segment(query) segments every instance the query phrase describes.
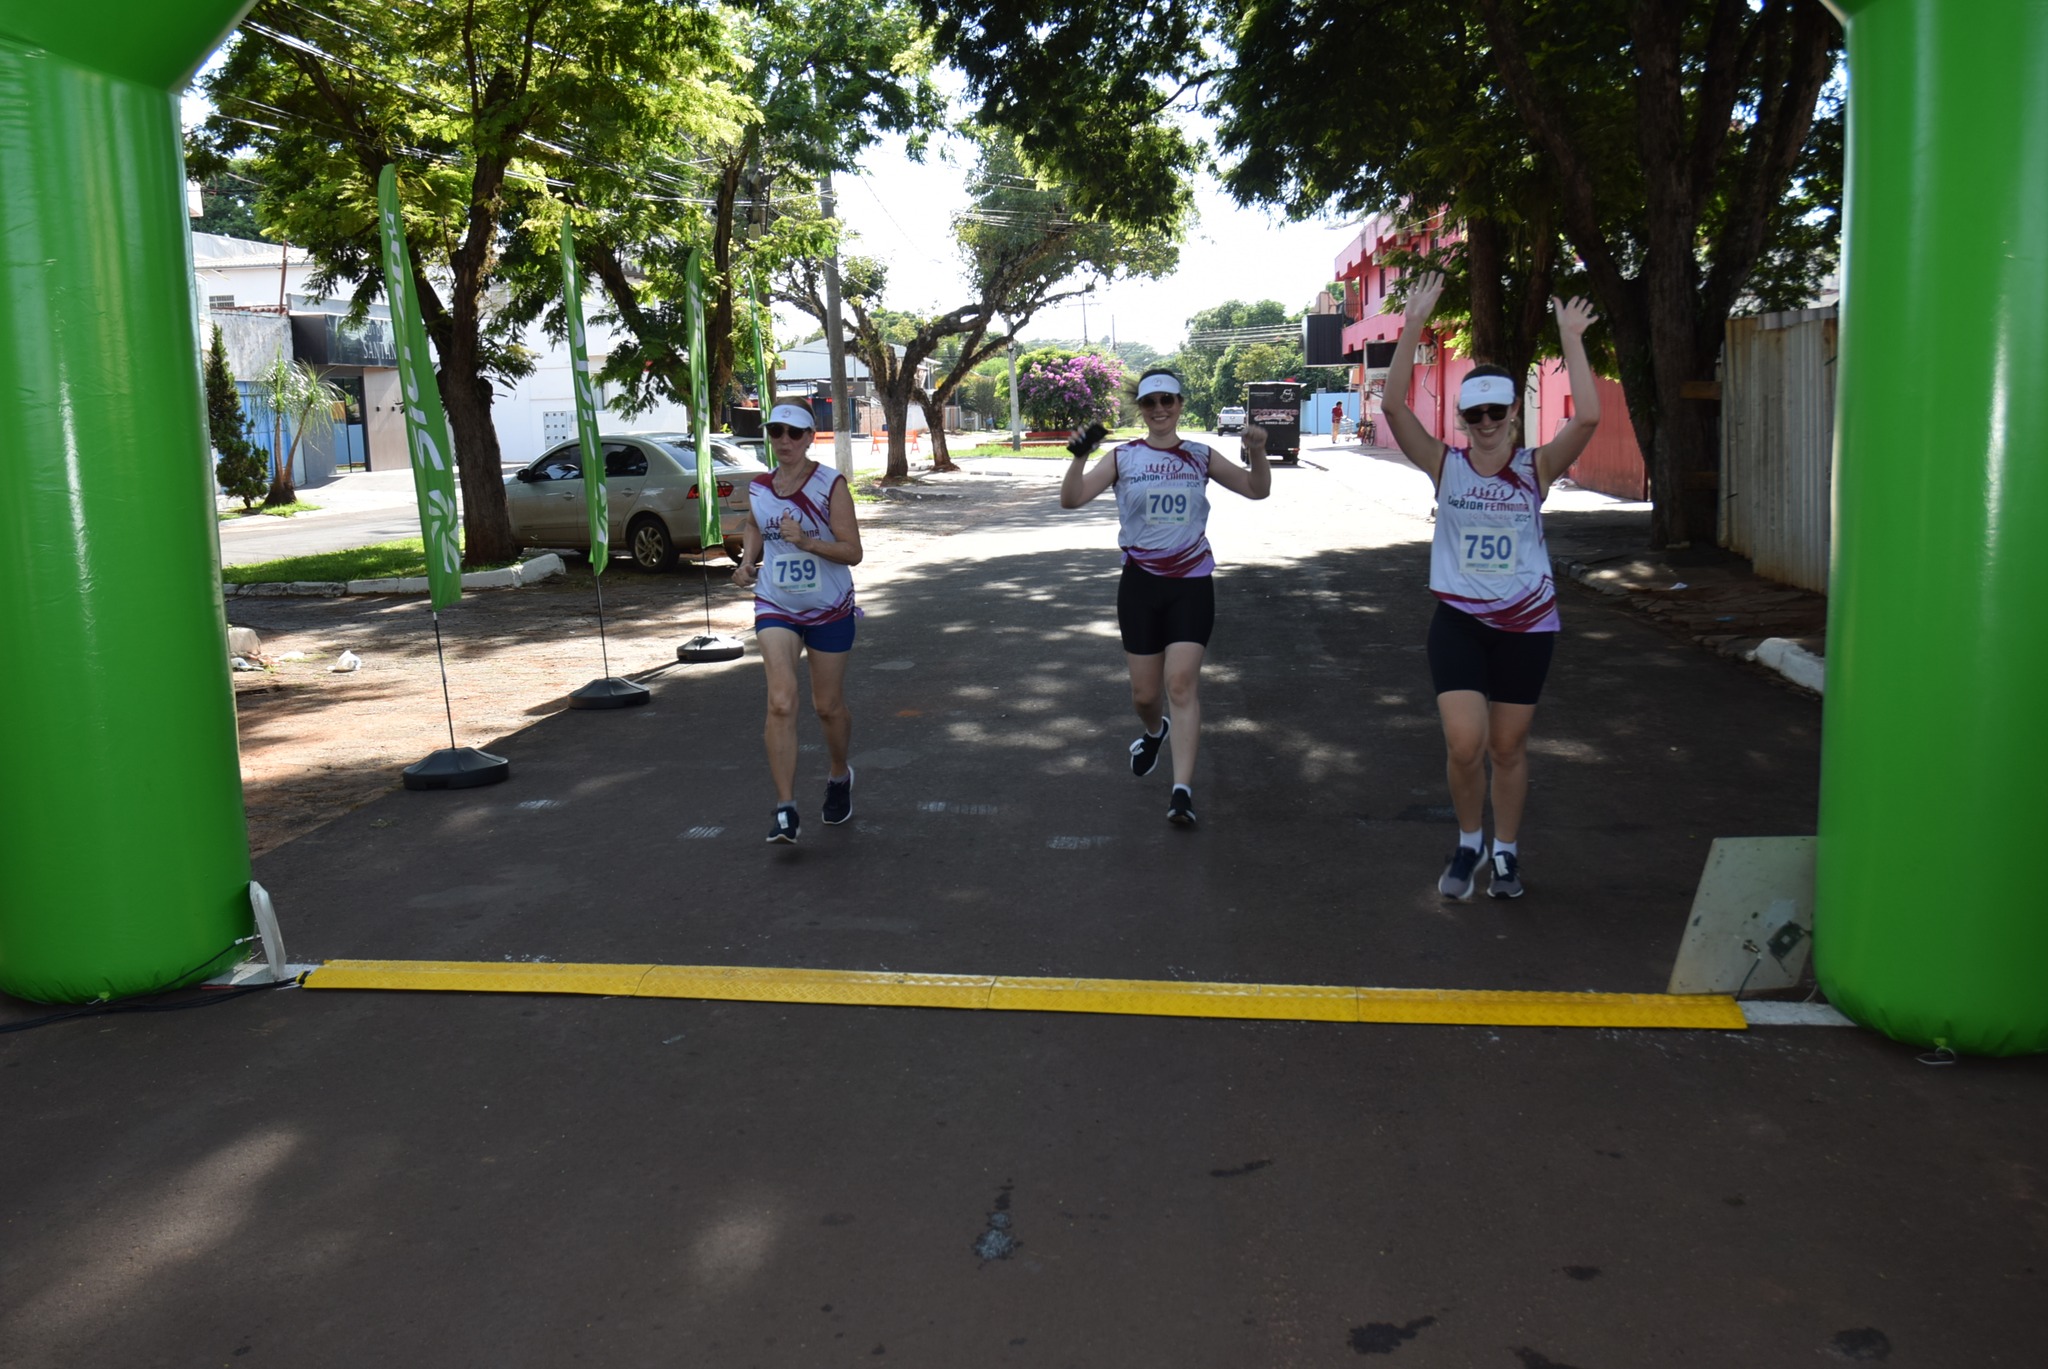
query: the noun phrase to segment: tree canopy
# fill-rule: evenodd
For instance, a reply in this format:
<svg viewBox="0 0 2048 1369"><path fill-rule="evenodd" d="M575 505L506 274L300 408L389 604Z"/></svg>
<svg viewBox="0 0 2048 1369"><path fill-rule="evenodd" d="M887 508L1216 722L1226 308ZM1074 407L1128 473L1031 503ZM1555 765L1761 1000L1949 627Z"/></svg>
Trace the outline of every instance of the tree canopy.
<svg viewBox="0 0 2048 1369"><path fill-rule="evenodd" d="M754 113L726 82L739 68L720 12L678 0L587 0L570 7L543 0L474 0L463 7L332 0L324 10L283 0L258 0L219 66L201 82L215 112L189 140L194 170L205 176L246 151L260 183L256 213L268 232L309 250L320 269L315 289L350 288L360 308L381 290L374 184L384 164L397 163L423 323L438 352L442 395L457 448L465 508L465 555L472 560L502 560L516 549L505 512L497 438L490 417L492 379L523 375L532 361L518 341L522 315L496 283L511 240L559 225L558 191L571 190L584 203L663 202L670 219L702 224L695 163L703 143L731 140Z"/></svg>
<svg viewBox="0 0 2048 1369"><path fill-rule="evenodd" d="M1744 303L1776 308L1806 301L1835 260L1840 197L1841 100L1819 100L1840 58L1840 29L1817 0L1494 0L1361 6L1340 0L1243 0L1233 34L1237 63L1214 90L1226 183L1241 200L1278 202L1299 215L1329 206L1351 212L1444 207L1461 230L1428 264L1449 268L1459 289L1474 353L1522 369L1539 350L1547 294L1584 291L1597 300L1652 479L1659 542L1714 535L1712 420L1692 383L1710 378L1728 312ZM1380 55L1368 80L1341 81L1364 51Z"/></svg>
<svg viewBox="0 0 2048 1369"><path fill-rule="evenodd" d="M1136 216L1157 207L1201 160L1174 108L1197 89L1217 124L1223 179L1240 201L1278 203L1294 214L1448 208L1460 227L1442 264L1454 269L1472 349L1524 367L1542 343L1546 297L1555 290L1590 293L1601 312L1657 499L1652 535L1662 543L1714 533L1712 416L1696 382L1709 379L1727 314L1736 307L1802 301L1833 265L1840 191L1840 99L1821 97L1840 60L1841 32L1819 0L1412 0L1142 0L1136 4L921 0L943 51L963 69L985 124L1014 131L1027 155L1069 177L1083 206L1125 198Z"/></svg>

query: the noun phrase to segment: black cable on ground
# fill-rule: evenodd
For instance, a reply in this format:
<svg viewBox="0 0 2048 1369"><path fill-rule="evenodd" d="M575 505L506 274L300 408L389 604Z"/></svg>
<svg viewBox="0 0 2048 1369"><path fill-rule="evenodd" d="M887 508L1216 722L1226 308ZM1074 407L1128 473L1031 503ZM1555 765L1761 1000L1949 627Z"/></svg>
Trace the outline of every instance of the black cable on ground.
<svg viewBox="0 0 2048 1369"><path fill-rule="evenodd" d="M255 993L276 989L299 986L299 979L292 979L202 993L197 997L172 1003L152 1003L135 1000L87 1004L77 1008L18 1023L0 1025L0 1034L20 1032L85 1017L134 1012L160 1013L181 1011L211 1006Z"/></svg>
<svg viewBox="0 0 2048 1369"><path fill-rule="evenodd" d="M0 1025L0 1035L24 1031L82 1017L121 1012L157 1012L180 1011L244 996L252 992L297 985L300 977L292 979L213 992L196 999L167 1004L145 1003L140 1000L148 995L140 995L124 1000L94 1002L23 1022ZM218 952L175 975L169 977L169 982L176 983L223 959L239 947L257 939L255 934L235 940Z"/></svg>

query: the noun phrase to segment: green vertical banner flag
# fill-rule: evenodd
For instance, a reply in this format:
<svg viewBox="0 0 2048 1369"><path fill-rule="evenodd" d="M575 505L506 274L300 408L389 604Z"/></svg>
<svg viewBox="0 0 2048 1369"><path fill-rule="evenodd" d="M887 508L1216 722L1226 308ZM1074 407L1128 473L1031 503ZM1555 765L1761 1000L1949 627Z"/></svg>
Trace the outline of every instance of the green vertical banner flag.
<svg viewBox="0 0 2048 1369"><path fill-rule="evenodd" d="M609 517L602 450L596 414L595 394L588 360L580 273L575 263L572 218L565 209L561 237L561 250L564 296L576 417L588 515L592 574L601 575L609 558Z"/></svg>
<svg viewBox="0 0 2048 1369"><path fill-rule="evenodd" d="M689 334L692 425L697 457L697 486L700 509L700 552L706 555L723 544L719 513L716 476L709 443L709 354L704 303L704 275L701 249L693 249L687 261L687 301Z"/></svg>
<svg viewBox="0 0 2048 1369"><path fill-rule="evenodd" d="M434 376L434 367L424 331L403 226L393 164L386 164L380 173L378 187L382 260L404 405L407 438L421 522L432 608L436 611L461 597L459 518L454 486L454 447Z"/></svg>

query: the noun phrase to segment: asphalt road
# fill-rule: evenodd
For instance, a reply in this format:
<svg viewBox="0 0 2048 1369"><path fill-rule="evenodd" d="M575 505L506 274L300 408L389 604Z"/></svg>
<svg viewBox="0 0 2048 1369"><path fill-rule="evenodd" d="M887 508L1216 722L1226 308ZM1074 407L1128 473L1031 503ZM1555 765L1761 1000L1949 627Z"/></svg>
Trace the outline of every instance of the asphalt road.
<svg viewBox="0 0 2048 1369"><path fill-rule="evenodd" d="M2048 1066L2039 1060L1935 1066L1856 1029L1773 1029L1731 1034L1353 1026L593 999L285 992L191 1013L106 1017L0 1038L0 1361L12 1365L1197 1365L1628 1366L2037 1365L2048 1251ZM260 859L295 956L628 961L1483 988L1661 990L1710 838L1813 831L1818 703L1567 585L1564 636L1537 727L1523 901L1443 904L1432 883L1452 838L1423 655L1426 491L1399 465L1311 451L1258 506L1218 493L1219 606L1192 833L1165 823L1166 776L1130 777L1110 507L1053 508L1057 464L1017 462L1020 496L860 589L867 613L854 660L856 820L824 829L815 719L802 721L803 842L770 848L757 661L664 671L645 710L560 714L499 743L514 777L489 791L389 795Z"/></svg>

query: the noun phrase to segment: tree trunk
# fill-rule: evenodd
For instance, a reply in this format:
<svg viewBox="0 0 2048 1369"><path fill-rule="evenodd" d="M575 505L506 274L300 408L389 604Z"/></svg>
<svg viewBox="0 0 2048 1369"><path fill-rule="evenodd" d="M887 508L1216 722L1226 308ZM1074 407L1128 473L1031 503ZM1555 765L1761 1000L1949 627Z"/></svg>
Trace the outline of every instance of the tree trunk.
<svg viewBox="0 0 2048 1369"><path fill-rule="evenodd" d="M913 388L911 393L914 400L924 406L932 421L931 430L933 471L956 473L961 469L951 461L946 439L943 415L945 406L952 392L943 385L937 394L929 394L920 388Z"/></svg>
<svg viewBox="0 0 2048 1369"><path fill-rule="evenodd" d="M296 502L296 493L290 470L289 459L278 455L276 468L272 482L264 498L264 508L273 508L287 506Z"/></svg>
<svg viewBox="0 0 2048 1369"><path fill-rule="evenodd" d="M717 189L711 262L717 283L711 293L706 322L706 339L710 357L707 394L714 414L720 413L729 403L735 366L732 338L735 307L732 253L735 207L741 182L743 157L735 157L726 163Z"/></svg>
<svg viewBox="0 0 2048 1369"><path fill-rule="evenodd" d="M1504 335L1507 310L1503 286L1503 228L1497 221L1475 216L1465 222L1465 251L1469 285L1471 358L1476 362L1508 366Z"/></svg>
<svg viewBox="0 0 2048 1369"><path fill-rule="evenodd" d="M879 393L889 434L888 454L884 478L885 483L901 483L910 479L907 455L907 412L910 400L908 385L893 384Z"/></svg>
<svg viewBox="0 0 2048 1369"><path fill-rule="evenodd" d="M456 453L463 508L464 538L463 565L471 568L514 558L521 545L512 532L505 500L500 449L491 416L490 382L480 378L474 387L450 383L450 373L445 369L438 379Z"/></svg>

